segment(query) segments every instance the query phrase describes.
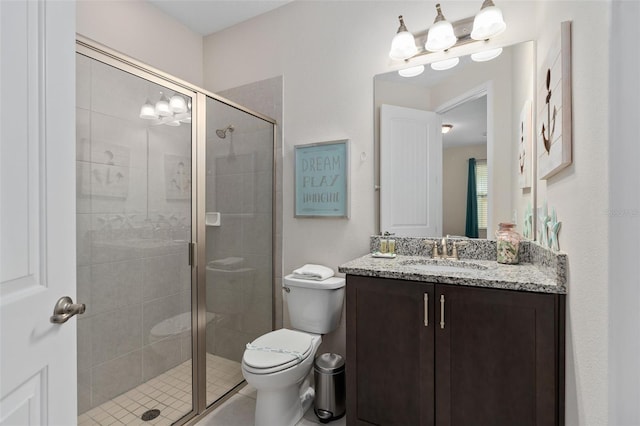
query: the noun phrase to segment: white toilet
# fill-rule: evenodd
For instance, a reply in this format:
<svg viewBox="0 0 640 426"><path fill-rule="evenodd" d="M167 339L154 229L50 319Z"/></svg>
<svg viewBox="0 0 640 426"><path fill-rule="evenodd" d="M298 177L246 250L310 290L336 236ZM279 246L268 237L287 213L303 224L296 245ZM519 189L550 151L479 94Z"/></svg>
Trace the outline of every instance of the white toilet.
<svg viewBox="0 0 640 426"><path fill-rule="evenodd" d="M248 344L242 359L242 373L247 382L257 390L255 426L294 426L300 419L313 400L314 392L306 379L311 371L317 350L322 340L320 336L336 329L340 320L344 297L345 278L333 277L320 281L301 279L288 275L283 281L291 325L296 330L282 329L267 333Z"/></svg>

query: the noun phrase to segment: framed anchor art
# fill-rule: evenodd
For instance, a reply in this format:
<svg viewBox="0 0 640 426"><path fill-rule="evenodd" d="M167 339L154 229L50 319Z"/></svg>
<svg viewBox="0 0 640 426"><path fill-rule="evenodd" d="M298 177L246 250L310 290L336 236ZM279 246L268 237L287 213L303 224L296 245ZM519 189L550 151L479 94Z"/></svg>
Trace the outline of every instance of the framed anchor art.
<svg viewBox="0 0 640 426"><path fill-rule="evenodd" d="M571 21L561 22L560 32L551 45L538 75L537 116L536 136L537 142L537 174L539 179L547 180L572 163L572 121L571 56Z"/></svg>

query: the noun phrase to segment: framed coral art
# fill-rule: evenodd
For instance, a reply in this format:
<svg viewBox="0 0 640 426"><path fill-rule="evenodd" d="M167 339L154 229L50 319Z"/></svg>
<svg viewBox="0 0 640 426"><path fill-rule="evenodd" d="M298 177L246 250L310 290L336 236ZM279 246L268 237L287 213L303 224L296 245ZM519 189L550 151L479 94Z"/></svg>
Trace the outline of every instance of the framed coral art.
<svg viewBox="0 0 640 426"><path fill-rule="evenodd" d="M531 100L527 100L524 104L520 116L519 128L518 147L518 173L519 187L522 189L527 189L531 187L531 183L533 178L532 173L532 104Z"/></svg>
<svg viewBox="0 0 640 426"><path fill-rule="evenodd" d="M537 125L536 130L538 179L548 179L572 163L572 118L571 67L571 21L561 23L560 32L556 37L543 61L538 77L537 104Z"/></svg>

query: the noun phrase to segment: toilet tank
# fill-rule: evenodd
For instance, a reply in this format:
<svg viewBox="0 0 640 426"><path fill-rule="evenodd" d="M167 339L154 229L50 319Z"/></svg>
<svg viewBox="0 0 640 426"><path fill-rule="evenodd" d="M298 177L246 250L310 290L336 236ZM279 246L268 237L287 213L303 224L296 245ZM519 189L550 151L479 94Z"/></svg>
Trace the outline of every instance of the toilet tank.
<svg viewBox="0 0 640 426"><path fill-rule="evenodd" d="M345 288L345 278L333 277L320 281L295 278L290 274L283 278L283 286L288 307L289 316L292 328L297 330L320 334L325 334L337 329L341 317Z"/></svg>

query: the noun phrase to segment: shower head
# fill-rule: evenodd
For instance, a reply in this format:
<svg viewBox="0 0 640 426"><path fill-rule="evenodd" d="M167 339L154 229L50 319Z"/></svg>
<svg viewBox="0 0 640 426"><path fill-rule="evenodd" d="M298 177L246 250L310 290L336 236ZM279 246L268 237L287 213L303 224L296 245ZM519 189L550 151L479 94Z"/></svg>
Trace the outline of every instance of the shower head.
<svg viewBox="0 0 640 426"><path fill-rule="evenodd" d="M226 138L227 131L228 132L232 132L235 130L233 125L229 124L226 128L216 130L216 133L218 137L222 139Z"/></svg>

